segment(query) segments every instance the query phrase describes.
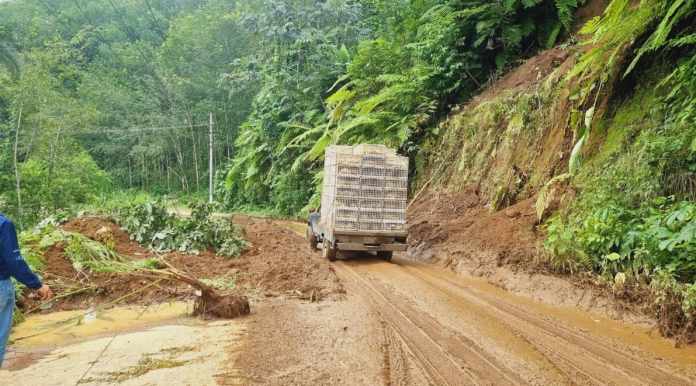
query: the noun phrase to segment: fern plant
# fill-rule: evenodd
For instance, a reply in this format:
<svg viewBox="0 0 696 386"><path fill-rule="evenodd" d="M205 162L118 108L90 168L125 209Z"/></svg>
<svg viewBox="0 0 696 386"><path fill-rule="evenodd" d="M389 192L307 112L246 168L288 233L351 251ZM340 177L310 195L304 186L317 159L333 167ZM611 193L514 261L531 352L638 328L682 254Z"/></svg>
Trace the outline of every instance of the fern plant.
<svg viewBox="0 0 696 386"><path fill-rule="evenodd" d="M696 1L692 0L677 0L671 3L668 2L664 3L661 8L662 18L659 24L652 33L648 39L641 47L624 73L626 74L630 73L645 54L656 51L667 46L676 47L681 47L694 44L696 43L696 33L692 23L689 28L681 30L678 36L672 36L677 24L693 15L696 10Z"/></svg>

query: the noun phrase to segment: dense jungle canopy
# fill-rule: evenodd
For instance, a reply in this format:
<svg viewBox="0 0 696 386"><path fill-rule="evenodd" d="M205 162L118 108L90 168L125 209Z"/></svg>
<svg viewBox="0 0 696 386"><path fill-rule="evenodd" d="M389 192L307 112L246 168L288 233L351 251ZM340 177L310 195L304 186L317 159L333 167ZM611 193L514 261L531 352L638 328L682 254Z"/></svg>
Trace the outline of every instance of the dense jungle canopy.
<svg viewBox="0 0 696 386"><path fill-rule="evenodd" d="M382 1L378 0L206 0L128 0L27 0L0 3L0 110L1 156L0 199L16 214L20 202L28 221L37 219L40 208L61 208L113 189L135 188L159 193L200 192L207 190L208 127L209 113L214 115L216 182L221 199L231 206L266 207L288 215L304 208L316 191L323 149L330 143L383 142L415 158L422 143L435 134L433 123L521 58L554 44L569 31L578 1L521 0L498 2L455 0ZM16 189L15 157L20 186Z"/></svg>

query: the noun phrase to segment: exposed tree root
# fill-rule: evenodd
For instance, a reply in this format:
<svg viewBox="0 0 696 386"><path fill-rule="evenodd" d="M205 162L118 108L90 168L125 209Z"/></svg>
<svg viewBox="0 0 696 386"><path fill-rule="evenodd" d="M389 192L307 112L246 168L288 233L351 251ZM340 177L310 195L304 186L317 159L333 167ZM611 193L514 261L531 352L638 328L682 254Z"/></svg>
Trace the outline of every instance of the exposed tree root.
<svg viewBox="0 0 696 386"><path fill-rule="evenodd" d="M155 272L186 283L200 291L200 296L196 299L193 312L194 316L203 316L230 319L249 314L250 312L248 297L230 294L221 294L212 287L191 276L177 269L167 262L163 262L168 268L165 270Z"/></svg>

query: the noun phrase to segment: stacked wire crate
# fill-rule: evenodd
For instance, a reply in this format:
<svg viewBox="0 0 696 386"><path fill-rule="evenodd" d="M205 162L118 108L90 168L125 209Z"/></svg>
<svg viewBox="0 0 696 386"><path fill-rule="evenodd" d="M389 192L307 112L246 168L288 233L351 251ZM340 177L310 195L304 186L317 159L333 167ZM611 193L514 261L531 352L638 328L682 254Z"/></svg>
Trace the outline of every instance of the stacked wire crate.
<svg viewBox="0 0 696 386"><path fill-rule="evenodd" d="M359 145L357 146L332 146L327 149L325 159L325 170L322 200L322 221L336 231L355 231L359 232L382 231L405 231L408 181L408 158L397 155L395 151L382 145Z"/></svg>

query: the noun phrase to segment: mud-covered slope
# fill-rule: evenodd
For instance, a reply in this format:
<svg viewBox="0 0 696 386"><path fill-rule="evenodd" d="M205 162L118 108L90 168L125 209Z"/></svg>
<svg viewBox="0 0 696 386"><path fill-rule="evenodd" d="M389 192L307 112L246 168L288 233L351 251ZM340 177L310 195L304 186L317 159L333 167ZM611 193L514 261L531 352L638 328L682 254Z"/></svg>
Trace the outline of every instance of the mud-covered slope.
<svg viewBox="0 0 696 386"><path fill-rule="evenodd" d="M429 183L431 188L459 191L470 188L475 189L484 200L483 204L498 209L530 197L554 176L566 172L573 139L573 132L569 129L570 107L568 101L570 91L557 85L576 62L577 49L556 48L542 52L505 76L467 104L455 112L439 126L443 134L436 152L432 152L427 164L427 169L420 179L421 184Z"/></svg>
<svg viewBox="0 0 696 386"><path fill-rule="evenodd" d="M693 123L696 112L696 100L693 94L696 83L696 51L693 40L696 5L662 1L640 2L613 0L606 4L590 1L582 11L582 19L589 21L564 44L537 54L496 81L440 123L436 135L418 158L415 195L409 211L413 257L439 260L453 267L465 262L470 272L489 274L498 266L511 263L516 267L539 267L537 260L558 273L586 273L616 297L648 306L664 334L696 342L696 264L692 261L696 248L696 131Z"/></svg>

